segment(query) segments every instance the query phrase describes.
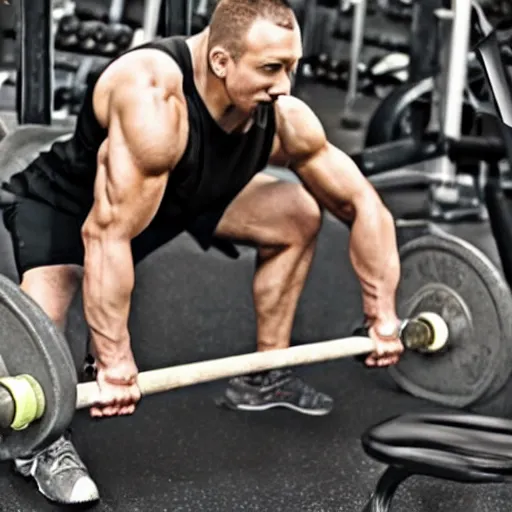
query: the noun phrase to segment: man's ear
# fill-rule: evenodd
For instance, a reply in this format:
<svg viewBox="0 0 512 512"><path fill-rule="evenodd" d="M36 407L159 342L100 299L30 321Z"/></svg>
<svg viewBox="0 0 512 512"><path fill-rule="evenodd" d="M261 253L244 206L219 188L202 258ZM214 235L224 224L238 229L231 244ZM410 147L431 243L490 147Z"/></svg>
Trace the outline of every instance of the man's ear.
<svg viewBox="0 0 512 512"><path fill-rule="evenodd" d="M217 77L222 79L225 78L230 57L229 53L221 46L216 46L210 51L209 56L210 67L212 71Z"/></svg>

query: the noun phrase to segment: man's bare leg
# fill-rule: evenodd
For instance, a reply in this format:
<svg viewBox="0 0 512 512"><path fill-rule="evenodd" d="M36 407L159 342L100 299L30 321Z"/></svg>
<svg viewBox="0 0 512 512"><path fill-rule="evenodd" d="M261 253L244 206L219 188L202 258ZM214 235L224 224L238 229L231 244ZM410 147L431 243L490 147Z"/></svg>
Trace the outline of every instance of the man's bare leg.
<svg viewBox="0 0 512 512"><path fill-rule="evenodd" d="M255 177L242 193L237 197L226 211L216 231L217 235L255 244L258 250L256 269L253 284L254 299L257 316L257 334L258 350L284 349L289 346L296 308L308 274L315 249L316 237L321 225L321 210L311 195L301 185L279 182L270 177L262 175ZM231 379L222 403L231 408L243 410L259 411L275 407L287 407L309 415L326 415L332 410L333 400L328 396L317 391L287 370L278 370Z"/></svg>
<svg viewBox="0 0 512 512"><path fill-rule="evenodd" d="M58 265L54 266L48 266L31 269L23 274L21 285L21 289L31 297L46 313L61 330L65 330L67 314L70 304L80 285L82 277L82 267L75 265Z"/></svg>
<svg viewBox="0 0 512 512"><path fill-rule="evenodd" d="M216 232L218 236L226 237L249 242L256 245L258 251L253 286L253 293L257 318L257 334L258 351L289 347L296 308L310 268L316 244L316 237L321 225L321 210L315 200L301 185L278 181L271 177L262 175L256 177L232 203L221 220Z"/></svg>
<svg viewBox="0 0 512 512"><path fill-rule="evenodd" d="M99 500L99 491L72 444L67 438L61 437L50 446L38 453L23 459L14 460L16 470L25 477L33 477L36 481L40 492L49 499L56 502L66 504L74 504L95 501ZM60 265L35 268L28 271L22 276L21 289L39 304L39 305L61 330L65 330L67 314L71 302L81 283L82 273L81 267L73 265Z"/></svg>
<svg viewBox="0 0 512 512"><path fill-rule="evenodd" d="M312 261L317 240L313 240L305 247L291 245L285 248L259 248L253 285L253 293L257 317L258 347L259 351L288 348L290 341L297 305L305 283Z"/></svg>

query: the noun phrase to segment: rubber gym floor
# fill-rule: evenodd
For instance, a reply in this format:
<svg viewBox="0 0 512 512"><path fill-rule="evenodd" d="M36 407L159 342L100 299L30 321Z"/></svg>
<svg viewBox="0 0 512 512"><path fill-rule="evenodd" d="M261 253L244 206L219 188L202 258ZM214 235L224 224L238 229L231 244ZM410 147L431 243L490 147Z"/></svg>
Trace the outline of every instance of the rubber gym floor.
<svg viewBox="0 0 512 512"><path fill-rule="evenodd" d="M219 408L214 401L224 390L225 382L215 382L144 398L133 417L93 421L85 411L77 413L72 428L75 444L99 486L102 498L90 511L151 512L361 512L384 467L364 454L359 439L365 429L391 416L407 412L446 410L398 391L384 370L368 370L352 359L347 359L298 369L310 384L334 396L335 408L331 415L316 419L285 410L273 410L262 413L238 413ZM145 260L139 267L131 324L135 354L141 370L254 351L254 329L250 297L253 249L241 248L241 259L232 262L214 250L204 255L190 239L183 236ZM343 336L360 320L360 294L346 257L347 243L346 229L331 220L324 223L312 270L298 309L293 343L302 343ZM512 487L505 485L464 485L415 476L400 487L392 509L396 512L509 512L512 499ZM316 110L332 141L350 153L360 148L362 132L345 133L338 127L343 98L339 91L316 85L306 87L300 94ZM13 474L9 463L0 465L0 510L4 512L39 512L65 510L43 499L33 483ZM486 226L459 225L448 229L471 240L495 259L495 249ZM377 102L364 100L357 109L365 121ZM492 412L505 415L511 410L507 403L496 404ZM70 321L79 331L80 321Z"/></svg>

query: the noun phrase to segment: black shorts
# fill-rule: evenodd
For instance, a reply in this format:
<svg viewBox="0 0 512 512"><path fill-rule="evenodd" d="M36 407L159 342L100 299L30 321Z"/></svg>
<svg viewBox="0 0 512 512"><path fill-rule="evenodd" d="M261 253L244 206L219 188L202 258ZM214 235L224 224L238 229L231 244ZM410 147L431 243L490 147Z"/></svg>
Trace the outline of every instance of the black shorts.
<svg viewBox="0 0 512 512"><path fill-rule="evenodd" d="M84 265L84 248L81 236L81 228L85 219L70 215L56 209L47 204L26 198L18 198L16 202L4 209L4 222L12 237L16 266L20 277L28 270L43 266L66 264ZM230 241L218 239L214 236L216 227L225 210L218 210L203 214L192 219L187 223L178 227L170 227L168 223L153 221L148 228L132 241L132 253L135 264L160 247L173 239L183 232L188 232L205 251L213 245L232 258L238 257L238 251Z"/></svg>

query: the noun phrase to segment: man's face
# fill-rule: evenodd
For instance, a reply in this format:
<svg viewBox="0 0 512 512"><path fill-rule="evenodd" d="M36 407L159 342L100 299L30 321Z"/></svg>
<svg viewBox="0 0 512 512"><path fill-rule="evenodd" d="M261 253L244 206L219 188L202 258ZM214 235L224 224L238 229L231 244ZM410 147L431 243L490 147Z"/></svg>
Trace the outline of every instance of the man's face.
<svg viewBox="0 0 512 512"><path fill-rule="evenodd" d="M266 20L258 20L253 24L246 37L246 51L237 62L229 59L226 66L225 86L231 100L238 109L245 112L252 112L261 102L274 102L279 96L290 94L292 76L296 70L298 62L302 55L301 35L297 24L293 31L278 26Z"/></svg>

